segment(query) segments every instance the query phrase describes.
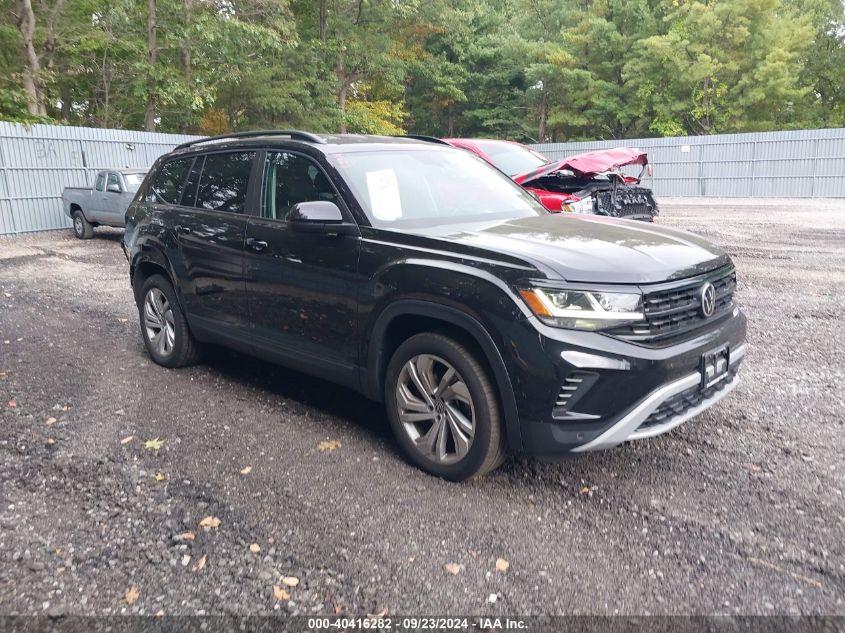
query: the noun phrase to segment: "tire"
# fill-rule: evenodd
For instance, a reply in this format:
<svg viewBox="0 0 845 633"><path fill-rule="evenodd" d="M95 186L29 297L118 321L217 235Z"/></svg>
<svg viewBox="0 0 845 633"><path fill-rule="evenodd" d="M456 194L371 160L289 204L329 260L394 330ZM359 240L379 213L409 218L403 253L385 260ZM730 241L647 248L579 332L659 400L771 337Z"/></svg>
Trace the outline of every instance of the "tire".
<svg viewBox="0 0 845 633"><path fill-rule="evenodd" d="M191 333L171 283L163 275L151 275L142 285L138 307L142 337L150 357L158 364L170 368L175 368L195 364L199 358L199 347Z"/></svg>
<svg viewBox="0 0 845 633"><path fill-rule="evenodd" d="M93 225L89 222L87 220L81 210L77 210L72 213L73 227L74 235L79 239L91 239L93 236Z"/></svg>
<svg viewBox="0 0 845 633"><path fill-rule="evenodd" d="M496 389L488 373L472 352L460 343L443 334L428 332L413 336L399 346L388 365L385 383L385 401L390 425L406 459L426 472L451 481L461 481L486 474L499 466L505 459L505 443L502 429L500 408Z"/></svg>

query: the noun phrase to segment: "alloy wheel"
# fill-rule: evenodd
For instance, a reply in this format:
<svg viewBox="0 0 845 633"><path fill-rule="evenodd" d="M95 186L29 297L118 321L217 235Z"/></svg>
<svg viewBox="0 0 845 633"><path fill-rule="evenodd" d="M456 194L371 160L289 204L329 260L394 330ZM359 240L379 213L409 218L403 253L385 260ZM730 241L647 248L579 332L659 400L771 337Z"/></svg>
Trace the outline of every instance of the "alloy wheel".
<svg viewBox="0 0 845 633"><path fill-rule="evenodd" d="M476 429L475 410L468 387L460 373L449 363L440 357L429 354L420 354L407 361L400 372L396 388L396 401L400 423L417 451L427 458L437 463L446 465L455 463L463 459L468 453L472 444Z"/></svg>
<svg viewBox="0 0 845 633"><path fill-rule="evenodd" d="M144 325L150 346L162 357L168 356L173 352L175 337L175 328L172 308L166 296L159 288L153 287L147 292L144 302Z"/></svg>

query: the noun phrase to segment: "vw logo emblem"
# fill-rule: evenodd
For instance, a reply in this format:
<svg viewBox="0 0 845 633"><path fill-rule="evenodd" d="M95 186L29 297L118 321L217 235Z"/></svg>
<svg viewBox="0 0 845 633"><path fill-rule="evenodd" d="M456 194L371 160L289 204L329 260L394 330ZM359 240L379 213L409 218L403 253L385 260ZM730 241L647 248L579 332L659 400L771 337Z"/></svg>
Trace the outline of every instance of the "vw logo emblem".
<svg viewBox="0 0 845 633"><path fill-rule="evenodd" d="M716 292L714 286L708 282L701 287L700 294L701 313L705 318L713 315L716 305Z"/></svg>

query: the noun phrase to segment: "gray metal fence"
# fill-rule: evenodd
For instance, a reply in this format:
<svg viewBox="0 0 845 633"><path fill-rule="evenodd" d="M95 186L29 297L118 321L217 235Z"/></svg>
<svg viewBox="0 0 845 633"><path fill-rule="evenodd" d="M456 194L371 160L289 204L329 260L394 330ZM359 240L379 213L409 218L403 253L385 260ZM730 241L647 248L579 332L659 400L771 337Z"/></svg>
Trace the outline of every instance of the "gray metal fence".
<svg viewBox="0 0 845 633"><path fill-rule="evenodd" d="M120 130L44 125L28 126L0 121L0 235L69 227L71 222L62 212L61 195L63 188L69 186L90 187L95 172L100 169L129 167L144 168L151 166L154 160L180 143L197 137Z"/></svg>
<svg viewBox="0 0 845 633"><path fill-rule="evenodd" d="M657 195L668 196L756 197L845 197L845 128L805 130L689 137L677 137L543 144L532 146L553 159L591 150L622 146L637 147L648 152L655 173L648 183Z"/></svg>

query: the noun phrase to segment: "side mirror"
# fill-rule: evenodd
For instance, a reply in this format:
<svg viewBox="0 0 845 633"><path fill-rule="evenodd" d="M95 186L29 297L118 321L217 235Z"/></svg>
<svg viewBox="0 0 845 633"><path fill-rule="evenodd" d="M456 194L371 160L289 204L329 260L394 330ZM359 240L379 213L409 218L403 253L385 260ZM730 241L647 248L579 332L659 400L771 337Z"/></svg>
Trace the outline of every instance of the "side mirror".
<svg viewBox="0 0 845 633"><path fill-rule="evenodd" d="M122 193L120 186L116 184L109 184L107 187L107 192L118 193Z"/></svg>
<svg viewBox="0 0 845 633"><path fill-rule="evenodd" d="M309 201L295 204L288 213L286 220L292 230L303 232L333 234L339 235L357 233L357 224L345 222L341 211L335 203L328 201Z"/></svg>

